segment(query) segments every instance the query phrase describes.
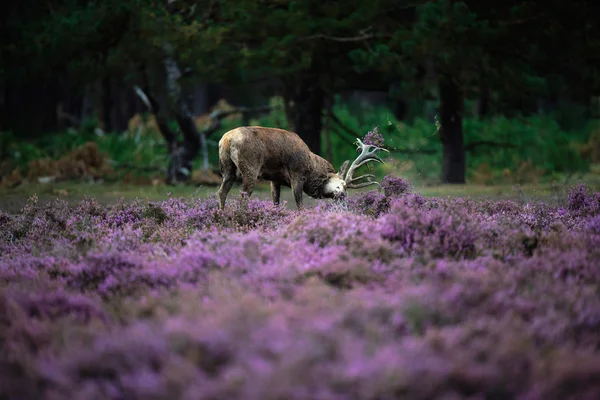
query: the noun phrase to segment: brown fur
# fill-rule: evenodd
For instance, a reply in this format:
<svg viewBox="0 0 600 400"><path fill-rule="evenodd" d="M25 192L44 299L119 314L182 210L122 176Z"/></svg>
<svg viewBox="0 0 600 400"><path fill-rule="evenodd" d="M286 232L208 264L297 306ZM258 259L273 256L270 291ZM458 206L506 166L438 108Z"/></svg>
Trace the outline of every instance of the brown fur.
<svg viewBox="0 0 600 400"><path fill-rule="evenodd" d="M281 186L292 187L298 209L302 207L302 192L314 198L333 197L329 194L324 192L324 185L333 177L338 177L332 164L321 157L311 152L303 140L295 133L280 129L255 126L247 126L234 129L226 133L219 142L219 155L222 178L222 183L218 191L221 208L224 208L227 196L237 176L242 178L242 190L246 196L250 196L258 179L271 181L271 189L272 199L275 204L279 203Z"/></svg>

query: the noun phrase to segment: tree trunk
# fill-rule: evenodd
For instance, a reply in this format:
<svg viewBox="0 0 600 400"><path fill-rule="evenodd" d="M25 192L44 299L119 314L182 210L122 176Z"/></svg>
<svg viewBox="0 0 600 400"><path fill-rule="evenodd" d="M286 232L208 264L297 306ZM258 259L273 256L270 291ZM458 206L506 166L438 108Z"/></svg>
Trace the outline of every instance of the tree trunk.
<svg viewBox="0 0 600 400"><path fill-rule="evenodd" d="M195 84L192 89L193 95L192 97L193 99L191 107L193 114L197 116L209 113L210 106L209 105L209 91L207 83L203 83L199 84Z"/></svg>
<svg viewBox="0 0 600 400"><path fill-rule="evenodd" d="M306 143L311 151L316 154L321 154L322 111L324 104L324 94L316 77L312 74L305 77L300 77L293 81L288 83L284 94L285 100L289 107L286 111L292 130L298 134Z"/></svg>
<svg viewBox="0 0 600 400"><path fill-rule="evenodd" d="M59 88L58 95L57 113L58 129L60 132L70 128L79 129L81 128L81 120L82 96L80 91L73 84L68 73L65 72L61 74L57 74L57 80Z"/></svg>
<svg viewBox="0 0 600 400"><path fill-rule="evenodd" d="M330 119L330 114L331 116L334 101L331 96L326 100L325 113L325 120L323 128L323 134L325 141L325 156L328 161L333 162L333 154L331 140L331 134L329 125Z"/></svg>
<svg viewBox="0 0 600 400"><path fill-rule="evenodd" d="M112 98L111 82L109 77L105 76L107 77L102 78L101 81L100 105L101 111L99 121L99 126L106 134L111 133L113 130L111 114L112 106L113 103Z"/></svg>
<svg viewBox="0 0 600 400"><path fill-rule="evenodd" d="M111 80L112 88L113 98L111 117L112 115L112 120L111 124L114 131L120 134L127 131L129 117L127 109L127 95L123 87L123 82L118 78Z"/></svg>
<svg viewBox="0 0 600 400"><path fill-rule="evenodd" d="M149 80L143 66L141 67L144 84L144 90L135 89L140 97L155 116L160 131L168 145L170 158L167 175L167 183L174 184L186 182L191 177L193 161L202 146L204 149L206 164L207 160L206 139L203 132L198 132L186 95L180 86L179 79L182 75L178 64L174 56L172 46L166 42L163 47L165 52L164 63L160 76L164 80L167 92L166 107L173 112L183 137L182 141L177 140L177 136L168 126L166 116L156 99L150 95Z"/></svg>
<svg viewBox="0 0 600 400"><path fill-rule="evenodd" d="M56 132L58 129L58 118L57 114L58 96L58 87L57 82L50 80L32 78L29 82L5 82L4 93L4 102L0 111L0 130L12 131L18 137L34 137L42 135L49 132Z"/></svg>
<svg viewBox="0 0 600 400"><path fill-rule="evenodd" d="M400 121L402 121L406 119L408 115L408 106L407 102L403 99L395 99L393 103L393 114L396 119Z"/></svg>
<svg viewBox="0 0 600 400"><path fill-rule="evenodd" d="M169 102L174 109L177 122L183 136L183 140L175 153L172 153L171 164L169 168L169 182L174 183L187 181L191 176L192 164L201 147L203 148L203 153L206 153L205 164L207 163L207 156L206 139L203 134L199 133L196 127L194 119L189 106L185 92L181 87L179 83L182 73L173 53L173 47L166 42L163 47L165 54L164 64L166 73ZM206 170L209 166L205 165Z"/></svg>
<svg viewBox="0 0 600 400"><path fill-rule="evenodd" d="M443 147L442 174L442 183L449 183L454 184L461 183L465 183L466 162L462 128L462 114L464 106L464 100L458 84L453 81L451 77L442 77L439 84L440 94L440 120L441 124L440 135Z"/></svg>
<svg viewBox="0 0 600 400"><path fill-rule="evenodd" d="M477 114L479 119L485 119L489 115L490 111L490 88L486 85L481 85L480 90L479 97L477 105Z"/></svg>
<svg viewBox="0 0 600 400"><path fill-rule="evenodd" d="M99 127L106 133L121 133L126 131L128 127L128 121L130 117L127 110L127 95L124 90L122 82L109 76L107 76L101 79L100 100L100 106Z"/></svg>
<svg viewBox="0 0 600 400"><path fill-rule="evenodd" d="M84 89L83 96L80 119L83 122L94 117L94 84L86 84Z"/></svg>

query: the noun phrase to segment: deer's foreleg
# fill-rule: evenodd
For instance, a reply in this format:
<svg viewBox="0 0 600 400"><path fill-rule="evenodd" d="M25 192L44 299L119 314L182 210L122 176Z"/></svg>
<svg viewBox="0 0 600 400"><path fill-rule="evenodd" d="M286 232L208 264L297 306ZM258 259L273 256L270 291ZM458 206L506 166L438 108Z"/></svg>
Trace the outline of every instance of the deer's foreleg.
<svg viewBox="0 0 600 400"><path fill-rule="evenodd" d="M271 181L271 196L274 204L277 205L280 203L280 197L281 185L275 182Z"/></svg>
<svg viewBox="0 0 600 400"><path fill-rule="evenodd" d="M300 180L296 180L291 182L291 186L295 200L298 210L302 209L303 205L302 203L303 201L303 186L304 182Z"/></svg>

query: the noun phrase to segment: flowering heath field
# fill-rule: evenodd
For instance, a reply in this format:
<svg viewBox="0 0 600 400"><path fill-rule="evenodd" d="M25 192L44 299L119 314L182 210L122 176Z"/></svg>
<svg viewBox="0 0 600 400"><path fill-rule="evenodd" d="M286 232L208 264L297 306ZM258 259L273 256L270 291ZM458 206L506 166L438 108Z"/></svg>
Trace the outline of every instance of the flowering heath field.
<svg viewBox="0 0 600 400"><path fill-rule="evenodd" d="M173 198L163 202L140 201L103 207L90 197L73 207L59 200L41 207L33 196L19 214L0 213L0 399L245 399L249 400L436 399L600 399L600 193L592 193L583 183L571 188L564 206L459 198L426 198L414 192L407 180L387 175L377 189L348 196L343 202L324 200L299 212L264 200L232 197L221 211L216 196L199 199Z"/></svg>

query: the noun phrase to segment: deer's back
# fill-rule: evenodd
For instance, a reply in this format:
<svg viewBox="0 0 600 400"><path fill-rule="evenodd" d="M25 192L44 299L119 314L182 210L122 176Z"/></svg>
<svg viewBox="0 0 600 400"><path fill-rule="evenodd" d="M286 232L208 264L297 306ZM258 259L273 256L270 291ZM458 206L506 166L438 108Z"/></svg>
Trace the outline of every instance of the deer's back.
<svg viewBox="0 0 600 400"><path fill-rule="evenodd" d="M225 152L239 168L241 164L257 166L261 166L265 171L289 168L300 170L310 167L311 159L311 153L308 147L297 134L281 129L256 126L236 128L224 134L219 143L220 154Z"/></svg>

